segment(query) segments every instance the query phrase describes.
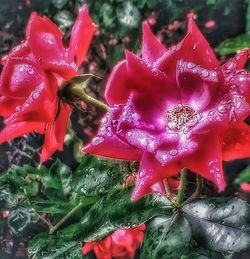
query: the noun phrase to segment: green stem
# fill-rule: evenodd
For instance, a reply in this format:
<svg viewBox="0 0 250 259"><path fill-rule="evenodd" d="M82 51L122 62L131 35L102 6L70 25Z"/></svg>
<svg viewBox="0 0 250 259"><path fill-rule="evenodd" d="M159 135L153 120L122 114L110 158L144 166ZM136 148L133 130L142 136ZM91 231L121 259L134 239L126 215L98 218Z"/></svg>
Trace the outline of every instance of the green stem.
<svg viewBox="0 0 250 259"><path fill-rule="evenodd" d="M200 197L202 193L203 183L203 178L201 176L197 175L196 180L196 190L194 194L193 195L194 198L196 198Z"/></svg>
<svg viewBox="0 0 250 259"><path fill-rule="evenodd" d="M181 172L180 184L179 186L178 193L176 199L176 203L179 205L181 205L185 197L185 194L187 182L187 169L185 168L183 168Z"/></svg>
<svg viewBox="0 0 250 259"><path fill-rule="evenodd" d="M171 189L167 180L168 179L163 179L164 189L165 187L166 196L169 198L173 198L173 193L172 195Z"/></svg>
<svg viewBox="0 0 250 259"><path fill-rule="evenodd" d="M100 101L86 94L85 89L80 85L82 84L75 84L73 87L73 92L83 101L88 104L92 105L105 111L109 111L109 107L107 105Z"/></svg>
<svg viewBox="0 0 250 259"><path fill-rule="evenodd" d="M70 211L54 226L50 229L49 234L54 234L66 221L74 215L77 211L83 207L93 203L97 201L97 198L95 197L91 197L87 198L86 196L86 198L80 201L79 204Z"/></svg>

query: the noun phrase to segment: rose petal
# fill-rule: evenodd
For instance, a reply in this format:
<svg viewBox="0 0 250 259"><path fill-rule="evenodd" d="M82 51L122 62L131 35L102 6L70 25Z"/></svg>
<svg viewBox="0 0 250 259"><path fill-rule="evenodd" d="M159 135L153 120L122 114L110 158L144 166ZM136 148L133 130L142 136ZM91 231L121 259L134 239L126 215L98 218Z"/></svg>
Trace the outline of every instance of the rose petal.
<svg viewBox="0 0 250 259"><path fill-rule="evenodd" d="M60 110L58 116L54 119L56 120L49 123L48 124L46 129L44 143L40 160L42 161L40 162L44 162L49 159L56 150L60 151L63 149L64 139L66 133L69 116L70 116L71 108L68 104L62 103L60 106Z"/></svg>
<svg viewBox="0 0 250 259"><path fill-rule="evenodd" d="M168 164L167 166L163 166L155 159L154 155L148 153L144 153L140 164L139 175L139 176L136 182L136 185L133 191L131 199L133 200L137 200L144 196L145 195L151 192L150 188L153 184L163 180L164 179L178 174L183 167L183 166L179 163Z"/></svg>
<svg viewBox="0 0 250 259"><path fill-rule="evenodd" d="M154 35L151 30L149 24L146 22L144 22L142 26L142 31L143 35L142 42L142 58L145 62L152 63L154 62L161 57L166 50L166 49L159 41Z"/></svg>
<svg viewBox="0 0 250 259"><path fill-rule="evenodd" d="M69 47L69 60L73 60L75 56L77 60L77 62L76 63L78 67L84 60L95 30L95 26L92 21L89 15L87 5L84 5L80 10L77 18L73 26L71 33L71 35Z"/></svg>
<svg viewBox="0 0 250 259"><path fill-rule="evenodd" d="M250 126L245 123L236 123L238 124L233 127L232 127L221 134L220 137L222 144L223 160L229 161L232 160L250 157Z"/></svg>

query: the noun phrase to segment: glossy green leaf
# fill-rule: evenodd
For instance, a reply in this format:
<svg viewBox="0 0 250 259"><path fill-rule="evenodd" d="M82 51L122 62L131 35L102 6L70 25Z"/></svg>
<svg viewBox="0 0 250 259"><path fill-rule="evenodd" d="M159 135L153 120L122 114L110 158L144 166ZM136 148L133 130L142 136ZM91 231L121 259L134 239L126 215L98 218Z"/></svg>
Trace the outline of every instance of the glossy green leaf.
<svg viewBox="0 0 250 259"><path fill-rule="evenodd" d="M92 156L84 156L81 163L75 172L71 181L71 187L73 191L81 195L92 196L102 195L108 192L111 188L115 187L118 183L123 182L125 175L123 171L121 164L107 160L106 160Z"/></svg>
<svg viewBox="0 0 250 259"><path fill-rule="evenodd" d="M150 219L158 215L166 214L172 212L172 205L166 197L162 195L154 195L148 196L140 200L135 202L131 202L131 193L130 189L124 189L109 195L92 206L92 207L86 216L81 222L82 227L85 231L85 236L84 240L89 241L96 240L98 235L98 239L104 236L111 232L116 228L125 227L133 228L146 222Z"/></svg>
<svg viewBox="0 0 250 259"><path fill-rule="evenodd" d="M67 10L64 10L57 12L55 16L54 15L54 20L60 28L60 29L64 31L72 26L74 22L73 23L74 18L71 12Z"/></svg>
<svg viewBox="0 0 250 259"><path fill-rule="evenodd" d="M235 180L234 182L237 184L246 183L250 183L250 165L244 169Z"/></svg>
<svg viewBox="0 0 250 259"><path fill-rule="evenodd" d="M220 252L236 252L241 251L250 247L250 206L244 201L237 198L228 199L218 198L211 198L187 204L183 207L183 211L189 222L192 228L192 234L195 240L202 246L208 249Z"/></svg>
<svg viewBox="0 0 250 259"><path fill-rule="evenodd" d="M15 195L11 194L7 191L5 190L1 190L0 193L0 211L3 211L11 209L15 207L17 203L17 200Z"/></svg>
<svg viewBox="0 0 250 259"><path fill-rule="evenodd" d="M227 39L220 44L220 45L216 47L215 51L220 55L228 55L236 53L238 51L243 49L244 48L249 48L250 46L250 39L246 34L242 34L232 39Z"/></svg>
<svg viewBox="0 0 250 259"><path fill-rule="evenodd" d="M146 232L141 250L141 258L149 258L151 259L166 258L166 254L169 259L181 258L184 252L189 245L191 238L191 228L188 222L185 217L180 214L174 214L166 216L156 217L148 223Z"/></svg>

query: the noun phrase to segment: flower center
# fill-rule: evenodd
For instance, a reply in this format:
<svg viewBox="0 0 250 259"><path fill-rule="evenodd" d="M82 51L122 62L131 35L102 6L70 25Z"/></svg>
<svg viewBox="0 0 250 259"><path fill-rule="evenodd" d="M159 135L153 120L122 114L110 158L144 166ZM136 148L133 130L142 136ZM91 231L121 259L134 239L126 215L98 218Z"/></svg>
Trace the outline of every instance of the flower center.
<svg viewBox="0 0 250 259"><path fill-rule="evenodd" d="M188 105L184 105L180 104L175 106L166 112L167 124L168 127L173 130L181 130L186 129L195 125L198 121L198 117L197 113L193 108Z"/></svg>

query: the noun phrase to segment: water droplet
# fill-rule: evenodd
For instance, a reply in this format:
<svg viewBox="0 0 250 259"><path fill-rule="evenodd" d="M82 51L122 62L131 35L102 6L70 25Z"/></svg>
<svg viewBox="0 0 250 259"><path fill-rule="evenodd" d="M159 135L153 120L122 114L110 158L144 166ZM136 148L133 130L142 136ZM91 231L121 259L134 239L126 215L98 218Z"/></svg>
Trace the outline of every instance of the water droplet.
<svg viewBox="0 0 250 259"><path fill-rule="evenodd" d="M95 137L92 142L93 145L97 145L103 142L104 140L104 138L102 137Z"/></svg>
<svg viewBox="0 0 250 259"><path fill-rule="evenodd" d="M217 108L220 113L226 113L227 111L227 110L226 106L222 104L223 105L221 105Z"/></svg>
<svg viewBox="0 0 250 259"><path fill-rule="evenodd" d="M196 67L196 64L192 63L193 62L188 62L187 64L187 68L190 69L192 69Z"/></svg>
<svg viewBox="0 0 250 259"><path fill-rule="evenodd" d="M194 51L196 49L198 44L196 43L194 43L193 48Z"/></svg>
<svg viewBox="0 0 250 259"><path fill-rule="evenodd" d="M206 77L210 76L209 75L209 74L208 70L204 69L203 69L201 73L201 76Z"/></svg>
<svg viewBox="0 0 250 259"><path fill-rule="evenodd" d="M172 156L176 156L178 154L178 150L174 149L173 149L169 151L169 154Z"/></svg>
<svg viewBox="0 0 250 259"><path fill-rule="evenodd" d="M131 137L132 136L132 132L130 131L128 131L127 134L128 137Z"/></svg>
<svg viewBox="0 0 250 259"><path fill-rule="evenodd" d="M32 95L33 100L34 99L38 99L40 95L40 93L38 92L34 92Z"/></svg>

